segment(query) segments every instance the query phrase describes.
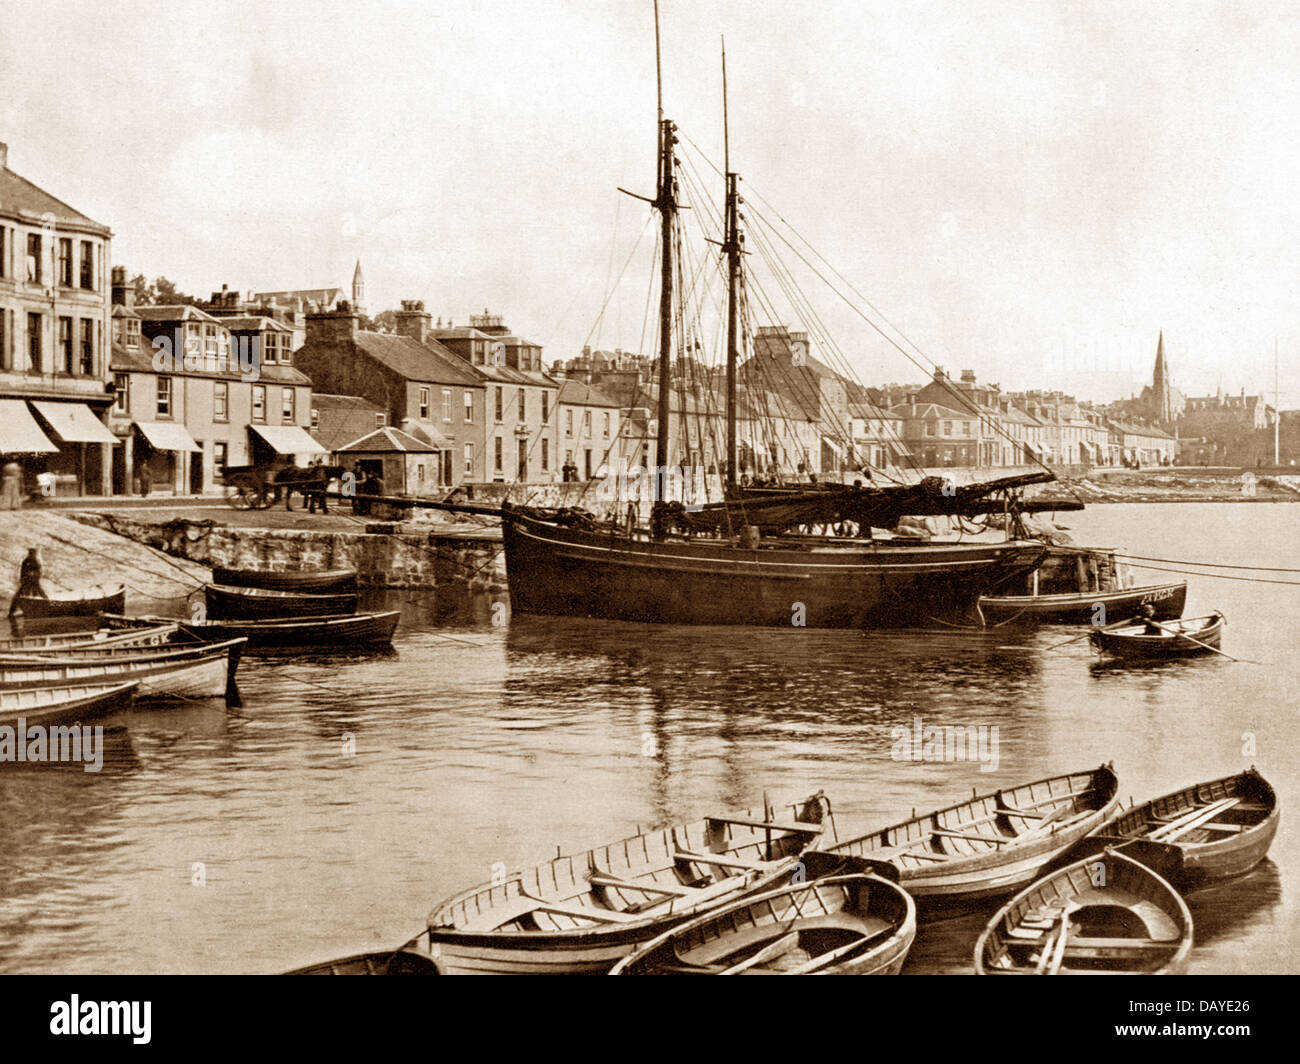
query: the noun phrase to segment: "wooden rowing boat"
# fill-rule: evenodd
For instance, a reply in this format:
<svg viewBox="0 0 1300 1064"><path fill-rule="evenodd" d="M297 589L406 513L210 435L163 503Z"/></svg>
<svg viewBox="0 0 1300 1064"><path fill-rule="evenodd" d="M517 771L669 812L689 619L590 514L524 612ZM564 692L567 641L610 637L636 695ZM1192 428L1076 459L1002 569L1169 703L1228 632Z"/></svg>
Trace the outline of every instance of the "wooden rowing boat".
<svg viewBox="0 0 1300 1064"><path fill-rule="evenodd" d="M0 654L0 690L34 687L65 687L73 684L112 683L133 680L139 683L136 699L225 697L231 690L242 650L247 640L240 638L217 643L182 646L120 648L111 654L51 656L46 653L24 655Z"/></svg>
<svg viewBox="0 0 1300 1064"><path fill-rule="evenodd" d="M153 624L131 629L118 629L103 628L63 633L15 637L0 639L0 653L62 653L87 649L95 653L107 652L120 647L155 646L166 643L179 629L179 624L175 621L163 624Z"/></svg>
<svg viewBox="0 0 1300 1064"><path fill-rule="evenodd" d="M820 793L786 807L780 820L769 806L759 814L718 815L675 827L650 830L605 846L568 854L464 891L440 903L427 918L433 957L444 974L507 973L524 974L605 973L623 957L665 931L721 903L787 883L806 849L821 835L830 815L829 802Z"/></svg>
<svg viewBox="0 0 1300 1064"><path fill-rule="evenodd" d="M0 691L0 726L16 727L21 718L28 727L70 724L93 720L130 707L138 684L132 682L101 684L76 684L63 687L31 688Z"/></svg>
<svg viewBox="0 0 1300 1064"><path fill-rule="evenodd" d="M47 597L15 595L12 606L21 610L26 620L80 616L92 616L101 612L123 612L125 604L125 586L120 584L109 588L98 587L88 590L65 592L54 592Z"/></svg>
<svg viewBox="0 0 1300 1064"><path fill-rule="evenodd" d="M1175 619L1181 617L1185 603L1187 587L1186 581L1134 587L1127 566L1114 549L1052 545L1039 567L1023 579L1024 586L1012 594L999 594L981 597L978 606L989 624L1024 623L1086 623L1104 625L1108 619L1133 617L1143 605L1152 605L1156 619Z"/></svg>
<svg viewBox="0 0 1300 1064"><path fill-rule="evenodd" d="M231 587L209 584L204 588L207 616L214 620L280 618L354 613L358 603L358 596L355 592L345 593L307 593L257 588Z"/></svg>
<svg viewBox="0 0 1300 1064"><path fill-rule="evenodd" d="M1134 807L1118 814L1081 843L1078 855L1108 847L1143 862L1184 892L1203 885L1248 872L1264 859L1280 824L1280 808L1275 790L1253 766L1246 772L1194 785Z"/></svg>
<svg viewBox="0 0 1300 1064"><path fill-rule="evenodd" d="M1210 653L1220 648L1222 630L1226 622L1222 614L1217 612L1207 616L1162 623L1165 630L1154 633L1147 632L1144 624L1134 624L1127 621L1098 629L1091 634L1091 642L1100 651L1117 657L1145 659L1164 659Z"/></svg>
<svg viewBox="0 0 1300 1064"><path fill-rule="evenodd" d="M217 566L213 570L212 583L229 587L246 587L306 593L319 593L356 590L358 575L355 568L343 568L324 570L262 571Z"/></svg>
<svg viewBox="0 0 1300 1064"><path fill-rule="evenodd" d="M861 874L815 880L736 901L667 931L615 965L610 975L701 974L813 974L894 975L900 972L916 934L916 905L905 890L881 877Z"/></svg>
<svg viewBox="0 0 1300 1064"><path fill-rule="evenodd" d="M997 912L979 938L975 950L975 969L978 974L1185 974L1193 939L1192 915L1174 887L1140 862L1109 850L1070 865L1034 883Z"/></svg>
<svg viewBox="0 0 1300 1064"><path fill-rule="evenodd" d="M284 973L288 975L439 975L438 968L430 957L410 949L400 949L359 954L297 969Z"/></svg>
<svg viewBox="0 0 1300 1064"><path fill-rule="evenodd" d="M296 618L295 617L201 622L179 622L184 633L207 642L247 637L249 649L285 649L348 650L390 644L400 616L398 611ZM138 618L126 618L105 614L102 620L110 626L123 625L129 627L142 621Z"/></svg>
<svg viewBox="0 0 1300 1064"><path fill-rule="evenodd" d="M1106 821L1118 804L1118 780L1110 764L1093 770L1049 778L973 797L969 800L820 849L831 857L862 857L897 868L899 882L923 909L962 907L1015 891L1033 880L1052 861Z"/></svg>

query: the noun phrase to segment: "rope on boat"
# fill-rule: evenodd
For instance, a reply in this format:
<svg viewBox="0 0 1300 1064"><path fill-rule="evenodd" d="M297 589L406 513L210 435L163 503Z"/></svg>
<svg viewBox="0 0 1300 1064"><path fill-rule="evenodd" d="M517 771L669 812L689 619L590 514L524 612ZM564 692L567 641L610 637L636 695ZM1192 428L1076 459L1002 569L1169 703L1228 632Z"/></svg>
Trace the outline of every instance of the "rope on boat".
<svg viewBox="0 0 1300 1064"><path fill-rule="evenodd" d="M1201 567L1222 568L1238 570L1300 574L1300 568L1290 568L1279 566L1263 566L1237 565L1225 563L1163 558L1122 554L1116 554L1115 557L1128 561L1151 561L1177 565L1187 565Z"/></svg>
<svg viewBox="0 0 1300 1064"><path fill-rule="evenodd" d="M1300 581L1273 579L1259 577L1237 576L1220 573L1213 573L1143 564L1141 568L1156 571L1174 573L1193 576L1200 578L1208 578L1255 583L1273 584L1300 587Z"/></svg>

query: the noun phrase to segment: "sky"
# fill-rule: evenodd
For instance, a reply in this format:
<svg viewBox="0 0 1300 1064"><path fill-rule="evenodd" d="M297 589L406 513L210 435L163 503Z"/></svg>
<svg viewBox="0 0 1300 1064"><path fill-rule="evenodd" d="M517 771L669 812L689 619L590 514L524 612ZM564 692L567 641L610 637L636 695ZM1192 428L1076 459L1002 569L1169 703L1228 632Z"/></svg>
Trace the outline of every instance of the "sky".
<svg viewBox="0 0 1300 1064"><path fill-rule="evenodd" d="M1283 408L1300 407L1300 63L1300 9L1284 0L1202 3L873 0L660 0L665 113L677 123L691 192L721 200L722 130L720 39L726 35L731 165L742 174L749 226L782 219L822 258L857 311L789 256L817 322L786 304L772 280L766 313L831 338L864 383L919 380L932 363L1013 389L1058 388L1101 401L1133 395L1148 381L1161 330L1176 387L1189 394L1272 392L1276 340ZM355 260L362 260L371 314L410 298L457 324L488 308L543 349L547 362L593 347L651 350L645 322L654 240L648 206L617 191L654 194L656 102L653 4L648 0L448 0L441 2L130 3L0 1L0 130L11 168L114 230L113 261L194 292L349 286ZM915 345L920 369L873 331L858 311L889 322ZM752 237L748 264L756 278L767 265ZM694 240L713 204L693 203Z"/></svg>

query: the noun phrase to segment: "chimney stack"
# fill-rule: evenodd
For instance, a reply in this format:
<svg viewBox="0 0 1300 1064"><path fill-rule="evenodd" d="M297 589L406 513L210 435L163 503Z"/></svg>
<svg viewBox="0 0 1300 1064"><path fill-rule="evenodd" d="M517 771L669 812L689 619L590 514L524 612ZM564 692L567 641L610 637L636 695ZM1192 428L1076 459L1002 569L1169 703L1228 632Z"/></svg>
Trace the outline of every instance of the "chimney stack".
<svg viewBox="0 0 1300 1064"><path fill-rule="evenodd" d="M430 329L431 315L425 310L423 301L403 300L399 311L395 314L397 334L410 338L423 345L427 341Z"/></svg>
<svg viewBox="0 0 1300 1064"><path fill-rule="evenodd" d="M329 312L307 313L305 317L305 344L329 344L355 341L358 325L358 316L347 302L341 302L338 309Z"/></svg>
<svg viewBox="0 0 1300 1064"><path fill-rule="evenodd" d="M0 170L7 169L7 163L8 145L4 142L0 142Z"/></svg>
<svg viewBox="0 0 1300 1064"><path fill-rule="evenodd" d="M113 266L111 272L111 305L118 305L128 309L133 309L135 292L133 286L128 283L125 266Z"/></svg>

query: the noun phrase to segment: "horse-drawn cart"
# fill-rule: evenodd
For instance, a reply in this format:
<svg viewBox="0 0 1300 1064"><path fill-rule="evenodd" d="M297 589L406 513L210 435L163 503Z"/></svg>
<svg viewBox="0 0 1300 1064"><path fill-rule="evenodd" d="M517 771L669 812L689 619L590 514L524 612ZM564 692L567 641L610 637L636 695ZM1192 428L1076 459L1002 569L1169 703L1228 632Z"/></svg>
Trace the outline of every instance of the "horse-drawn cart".
<svg viewBox="0 0 1300 1064"><path fill-rule="evenodd" d="M301 467L290 465L281 467L245 465L241 466L223 466L221 472L224 496L229 505L236 509L263 509L283 501L285 494L304 489L324 489L330 477L340 475L342 468L325 466Z"/></svg>

